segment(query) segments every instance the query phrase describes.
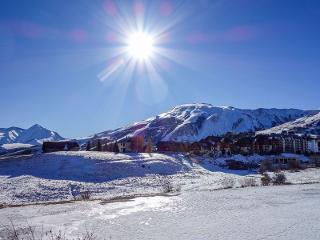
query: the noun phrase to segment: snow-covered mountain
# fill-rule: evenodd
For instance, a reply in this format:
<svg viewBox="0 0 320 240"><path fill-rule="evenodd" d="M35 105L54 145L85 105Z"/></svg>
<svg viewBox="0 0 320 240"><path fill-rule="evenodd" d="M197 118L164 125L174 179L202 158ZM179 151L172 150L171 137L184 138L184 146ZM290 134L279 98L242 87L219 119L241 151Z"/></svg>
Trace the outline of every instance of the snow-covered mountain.
<svg viewBox="0 0 320 240"><path fill-rule="evenodd" d="M12 127L8 128L0 128L0 145L4 144L13 143L14 143L16 139L24 130L24 129L16 127Z"/></svg>
<svg viewBox="0 0 320 240"><path fill-rule="evenodd" d="M283 124L272 128L257 132L257 134L270 134L274 133L279 134L285 132L292 132L298 134L309 134L320 135L320 113L310 116L306 116Z"/></svg>
<svg viewBox="0 0 320 240"><path fill-rule="evenodd" d="M151 137L155 143L160 140L167 141L198 141L210 135L222 135L228 132L232 132L236 133L261 130L282 124L286 122L291 121L304 116L318 113L320 111L307 111L295 109L265 109L261 108L253 110L245 109L240 109L232 107L217 107L210 104L187 104L175 107L169 111L152 118L112 131L108 131L97 134L94 136L101 138L119 139L128 136L142 135L146 137Z"/></svg>
<svg viewBox="0 0 320 240"><path fill-rule="evenodd" d="M34 125L27 129L17 128L18 127L2 128L0 130L0 145L14 143L19 143L36 145L40 144L44 141L54 141L63 140L64 138L62 137L57 133L53 131L47 129L37 124Z"/></svg>

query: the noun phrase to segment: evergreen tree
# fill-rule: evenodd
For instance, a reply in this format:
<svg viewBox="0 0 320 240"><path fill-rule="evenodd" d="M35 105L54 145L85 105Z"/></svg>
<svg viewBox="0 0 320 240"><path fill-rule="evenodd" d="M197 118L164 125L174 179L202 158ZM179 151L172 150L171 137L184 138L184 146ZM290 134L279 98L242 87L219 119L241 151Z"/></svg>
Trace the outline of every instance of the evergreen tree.
<svg viewBox="0 0 320 240"><path fill-rule="evenodd" d="M90 151L91 149L91 144L89 140L86 145L86 151Z"/></svg>
<svg viewBox="0 0 320 240"><path fill-rule="evenodd" d="M114 143L113 150L113 152L118 153L119 153L119 149L117 141Z"/></svg>
<svg viewBox="0 0 320 240"><path fill-rule="evenodd" d="M153 152L152 151L152 142L150 137L149 136L146 148L146 152L149 153Z"/></svg>
<svg viewBox="0 0 320 240"><path fill-rule="evenodd" d="M97 151L102 151L102 147L100 139L98 139L97 146Z"/></svg>

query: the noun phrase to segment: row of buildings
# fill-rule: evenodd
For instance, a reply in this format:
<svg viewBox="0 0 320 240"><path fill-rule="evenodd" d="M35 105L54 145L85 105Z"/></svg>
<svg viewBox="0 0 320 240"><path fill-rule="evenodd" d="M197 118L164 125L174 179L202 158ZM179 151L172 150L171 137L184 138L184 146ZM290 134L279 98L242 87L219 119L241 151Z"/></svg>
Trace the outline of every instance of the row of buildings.
<svg viewBox="0 0 320 240"><path fill-rule="evenodd" d="M113 141L106 139L102 139L96 138L87 143L86 150L91 151L105 151L126 153L127 152L187 152L201 155L211 153L217 156L222 155L241 154L245 155L258 154L264 155L286 153L309 154L320 152L320 138L308 136L299 136L292 134L256 135L248 133L246 134L229 134L223 137L210 136L197 142L190 143L186 142L161 141L154 145L149 137L147 140L142 136L126 137L117 141ZM45 142L43 145L44 152L57 151L80 150L78 144L74 142Z"/></svg>
<svg viewBox="0 0 320 240"><path fill-rule="evenodd" d="M142 136L134 136L132 137L126 137L116 141L112 141L108 139L100 139L98 138L91 141L87 143L87 150L103 151L116 152L124 153L133 152L139 153L140 152L150 152L155 151L155 150L152 145L151 139L149 139L145 143L145 138ZM88 145L90 145L89 149Z"/></svg>
<svg viewBox="0 0 320 240"><path fill-rule="evenodd" d="M197 154L216 153L217 155L234 154L238 154L249 155L254 153L263 155L272 154L288 153L307 154L318 153L320 149L320 138L308 136L299 136L291 134L281 135L283 134L275 135L257 135L257 136L250 134L240 134L236 135L231 135L224 137L218 137L210 136L197 142L192 143L176 142L159 142L157 145L157 151L162 152L191 152Z"/></svg>

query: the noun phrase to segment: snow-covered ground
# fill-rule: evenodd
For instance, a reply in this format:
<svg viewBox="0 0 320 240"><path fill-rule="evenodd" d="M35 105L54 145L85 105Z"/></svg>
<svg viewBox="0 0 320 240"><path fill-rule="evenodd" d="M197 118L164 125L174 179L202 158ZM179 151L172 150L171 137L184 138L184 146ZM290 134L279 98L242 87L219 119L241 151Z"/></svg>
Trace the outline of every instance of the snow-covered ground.
<svg viewBox="0 0 320 240"><path fill-rule="evenodd" d="M184 190L196 189L201 190L213 190L228 187L240 187L246 179L251 178L259 185L261 177L254 171L241 171L229 170L218 166L217 164L223 164L224 159L220 158L215 160L198 157L190 157L180 154L169 155L153 153L129 154L119 154L104 152L78 152L62 152L47 154L41 154L14 158L0 159L0 205L11 205L78 200L83 192L90 192L90 199L110 199L128 196L132 196L163 193L167 185ZM286 173L289 183L313 183L320 182L320 169L308 169L303 171L292 173ZM238 160L249 161L259 160L262 156L251 157L242 159L239 155L234 157Z"/></svg>
<svg viewBox="0 0 320 240"><path fill-rule="evenodd" d="M57 153L32 155L13 158L0 159L0 239L4 239L4 228L12 220L17 227L31 225L40 229L57 231L62 230L68 236L74 238L87 230L92 231L101 239L142 239L317 239L319 230L320 202L320 169L309 169L297 172L286 172L287 181L296 185L239 188L248 179L253 179L260 186L260 175L252 171L240 171L228 170L217 165L223 163L224 158L214 160L198 157L190 157L180 154L169 155L159 154L119 154L103 152L59 152ZM235 156L236 160L249 161L258 161L261 156L253 156L246 158ZM82 193L89 191L91 201L71 201L80 199ZM181 191L165 194L168 185Z"/></svg>
<svg viewBox="0 0 320 240"><path fill-rule="evenodd" d="M320 212L320 183L311 185L296 185L242 188L217 191L201 191L197 190L183 191L180 195L170 196L143 197L125 201L106 203L99 201L79 202L46 206L42 205L0 209L0 239L4 239L4 226L8 224L10 220L14 220L16 228L28 225L36 227L37 232L44 231L51 229L55 232L62 231L67 237L74 238L82 235L85 231L93 232L98 239L181 239L185 240L192 239L216 239L231 240L238 239L255 240L259 239L300 240L312 240L319 239L320 224L319 220Z"/></svg>
<svg viewBox="0 0 320 240"><path fill-rule="evenodd" d="M93 198L111 198L119 196L158 192L163 185L163 180L167 175L180 174L189 171L190 166L183 163L184 159L178 156L171 156L159 154L122 154L91 152L58 152L60 153L42 154L17 158L11 158L0 161L0 204L21 204L52 201L71 200L79 198L82 191L89 191Z"/></svg>

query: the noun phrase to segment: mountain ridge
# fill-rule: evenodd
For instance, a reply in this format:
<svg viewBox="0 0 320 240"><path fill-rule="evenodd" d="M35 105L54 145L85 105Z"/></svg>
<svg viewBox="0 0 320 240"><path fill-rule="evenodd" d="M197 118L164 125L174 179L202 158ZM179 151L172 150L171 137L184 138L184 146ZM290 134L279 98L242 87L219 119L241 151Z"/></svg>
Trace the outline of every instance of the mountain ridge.
<svg viewBox="0 0 320 240"><path fill-rule="evenodd" d="M101 138L112 141L134 136L141 135L145 137L145 139L150 137L154 143L161 141L176 141L191 142L198 141L209 136L221 136L228 132L238 133L245 132L256 132L262 130L266 130L284 124L293 122L298 119L311 117L317 114L320 116L319 110L304 110L291 108L287 109L270 108L242 109L231 106L215 106L211 104L203 103L193 103L189 104L184 104L173 107L167 111L141 121L135 122L113 130L109 130L98 133L85 138L78 138L79 143L84 143L91 139ZM56 132L47 129L38 124L36 124L27 129L15 127L4 128L0 128L0 145L14 143L18 143L38 145L45 141L59 141L65 139Z"/></svg>
<svg viewBox="0 0 320 240"><path fill-rule="evenodd" d="M94 138L106 138L112 140L118 140L122 138L138 135L142 135L146 137L151 137L153 142L164 141L188 141L186 142L198 141L210 135L222 135L228 132L233 132L238 133L242 132L255 131L266 129L306 116L315 114L319 112L318 110L303 110L291 108L289 109L265 108L251 109L242 109L229 106L215 106L211 104L201 103L195 103L191 104L186 104L175 106L168 111L155 116L114 130L110 130L95 134Z"/></svg>

